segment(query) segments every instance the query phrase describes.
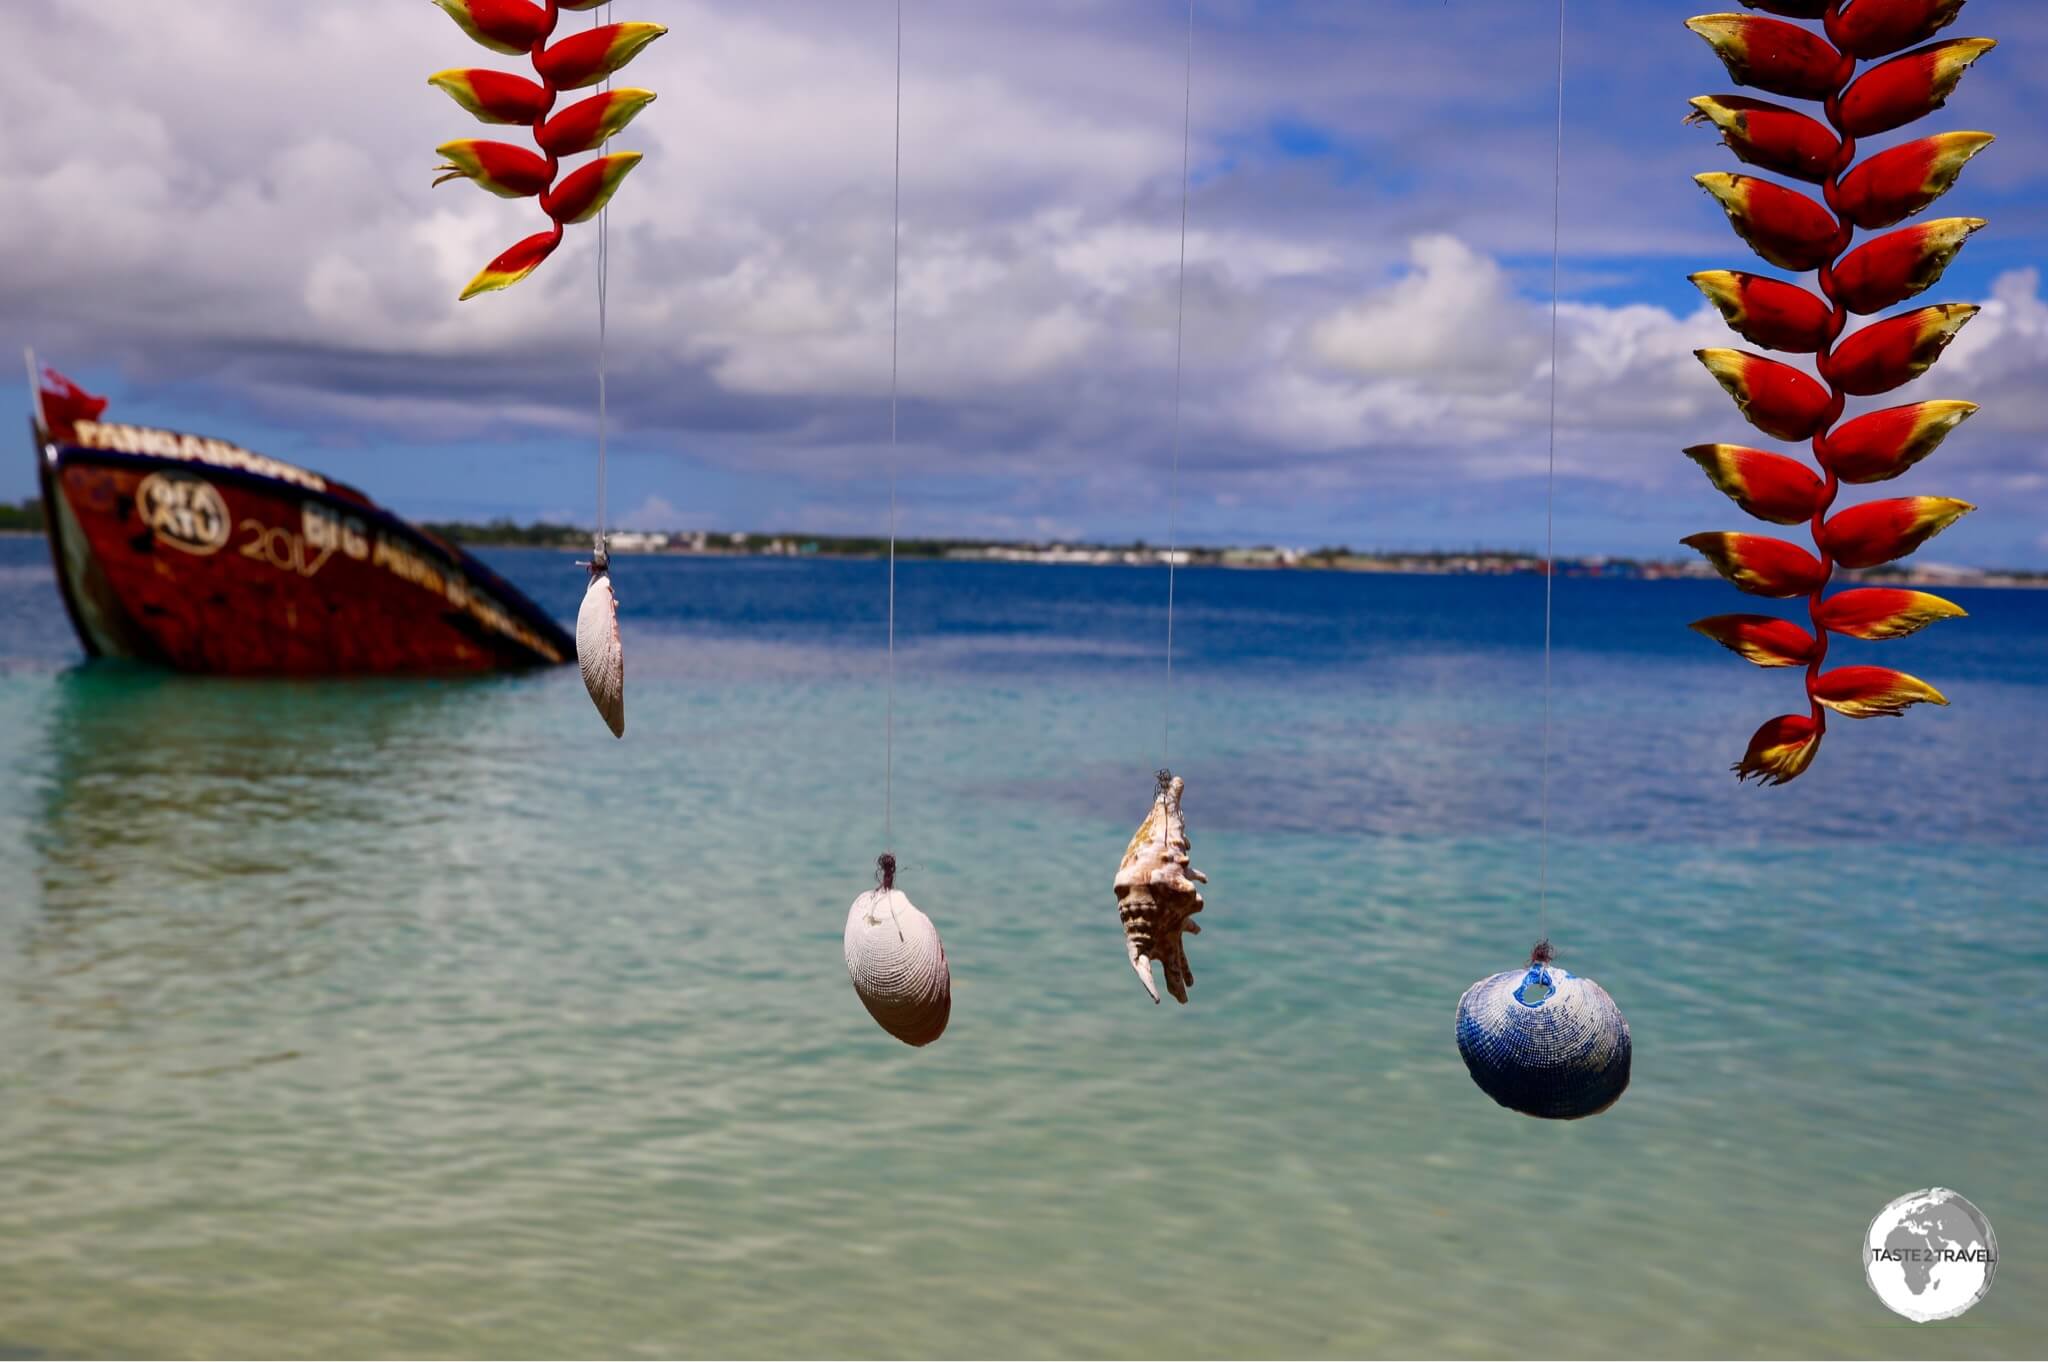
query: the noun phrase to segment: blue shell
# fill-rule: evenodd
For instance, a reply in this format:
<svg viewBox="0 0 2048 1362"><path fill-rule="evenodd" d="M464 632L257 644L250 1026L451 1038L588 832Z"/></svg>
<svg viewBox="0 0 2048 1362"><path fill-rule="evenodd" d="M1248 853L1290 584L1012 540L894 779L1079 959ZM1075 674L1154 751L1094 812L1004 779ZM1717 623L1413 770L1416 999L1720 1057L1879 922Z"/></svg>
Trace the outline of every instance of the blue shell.
<svg viewBox="0 0 2048 1362"><path fill-rule="evenodd" d="M1472 985L1460 998L1455 1029L1459 1050L1476 1084L1499 1104L1533 1117L1573 1120L1603 1112L1619 1098L1630 1081L1631 1039L1628 1024L1611 997L1597 984L1552 964L1533 963L1526 968L1497 973Z"/></svg>

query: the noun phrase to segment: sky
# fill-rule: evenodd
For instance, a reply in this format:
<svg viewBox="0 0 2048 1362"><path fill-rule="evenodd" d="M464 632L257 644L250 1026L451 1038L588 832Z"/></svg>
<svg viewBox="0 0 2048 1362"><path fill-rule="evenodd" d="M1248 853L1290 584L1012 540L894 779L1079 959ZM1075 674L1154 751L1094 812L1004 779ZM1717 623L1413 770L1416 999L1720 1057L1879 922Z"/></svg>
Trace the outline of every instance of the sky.
<svg viewBox="0 0 2048 1362"><path fill-rule="evenodd" d="M1187 6L1172 0L903 0L897 487L903 535L1415 549L1541 548L1549 451L1557 10L1534 0L1195 0L1181 400L1174 397ZM523 66L473 45L427 0L247 4L245 0L12 0L1 9L0 333L115 400L112 417L217 435L321 470L416 518L595 519L597 321L595 227L578 227L536 275L510 291L458 303L460 286L497 251L545 224L536 205L432 181L437 143L523 132L478 126L425 79L446 66ZM620 77L660 96L613 145L646 153L612 209L608 357L611 522L630 527L880 533L888 519L895 6L892 0L617 0L612 15L670 26ZM1685 21L1698 0L1567 0L1555 440L1557 552L1683 557L1678 538L1703 529L1754 529L1680 451L1713 440L1763 444L1690 353L1734 340L1684 277L1705 268L1760 268L1689 176L1736 165L1711 131L1683 124L1689 96L1737 88ZM1980 506L1915 561L1980 566L2048 567L2048 114L2048 4L1972 0L1948 35L1999 38L1942 111L1864 149L1951 128L1999 134L1934 213L1990 219L1926 301L1984 304L1934 371L1900 395L1850 408L1959 396L1984 409L1907 478L1862 493L1958 495ZM27 455L0 461L0 500L33 493Z"/></svg>

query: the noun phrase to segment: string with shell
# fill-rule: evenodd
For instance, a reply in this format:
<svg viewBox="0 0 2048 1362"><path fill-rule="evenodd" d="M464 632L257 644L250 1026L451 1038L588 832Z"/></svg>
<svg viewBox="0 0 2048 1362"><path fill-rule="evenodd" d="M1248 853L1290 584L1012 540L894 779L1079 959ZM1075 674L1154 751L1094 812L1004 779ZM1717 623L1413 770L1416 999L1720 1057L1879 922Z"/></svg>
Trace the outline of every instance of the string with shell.
<svg viewBox="0 0 2048 1362"><path fill-rule="evenodd" d="M1168 992L1183 1006L1194 975L1186 958L1183 936L1200 933L1200 925L1192 920L1205 904L1197 885L1207 883L1206 876L1192 868L1182 803L1184 781L1164 767L1157 771L1154 802L1123 855L1113 885L1128 961L1155 1005L1161 1000L1151 967L1160 964ZM1164 674L1161 708L1161 751L1170 758L1177 547L1178 468L1181 439L1187 231L1190 173L1193 50L1195 5L1188 0L1184 68L1180 236L1175 317L1175 355L1171 421Z"/></svg>
<svg viewBox="0 0 2048 1362"><path fill-rule="evenodd" d="M844 933L844 960L856 994L872 1018L890 1035L912 1047L926 1046L943 1034L951 1014L951 973L937 926L895 884L898 864L892 849L886 849L877 859L877 886L855 898L848 912ZM884 771L884 847L893 848L893 783L896 581L896 462L898 431L898 380L897 343L900 300L900 219L902 96L902 5L897 0L896 15L895 125L890 378L889 498Z"/></svg>
<svg viewBox="0 0 2048 1362"><path fill-rule="evenodd" d="M1633 1036L1617 1004L1598 984L1555 965L1548 933L1549 810L1555 557L1554 528L1565 74L1566 3L1558 0L1548 459L1545 502L1544 621L1540 787L1539 912L1543 933L1524 967L1495 973L1470 985L1457 1002L1454 1033L1457 1048L1475 1084L1498 1104L1534 1118L1570 1120L1594 1115L1611 1107L1629 1085Z"/></svg>

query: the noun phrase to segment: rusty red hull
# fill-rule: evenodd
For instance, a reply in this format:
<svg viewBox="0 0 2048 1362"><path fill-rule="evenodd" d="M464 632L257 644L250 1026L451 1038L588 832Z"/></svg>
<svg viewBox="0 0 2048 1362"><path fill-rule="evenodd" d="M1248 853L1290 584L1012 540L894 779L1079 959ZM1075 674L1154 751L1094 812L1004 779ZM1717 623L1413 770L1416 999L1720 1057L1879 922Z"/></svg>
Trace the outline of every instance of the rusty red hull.
<svg viewBox="0 0 2048 1362"><path fill-rule="evenodd" d="M153 662L187 671L237 675L460 673L559 664L574 656L574 644L562 628L508 582L458 548L378 507L353 488L217 440L81 420L60 438L39 439L39 470L52 554L68 611L88 654Z"/></svg>

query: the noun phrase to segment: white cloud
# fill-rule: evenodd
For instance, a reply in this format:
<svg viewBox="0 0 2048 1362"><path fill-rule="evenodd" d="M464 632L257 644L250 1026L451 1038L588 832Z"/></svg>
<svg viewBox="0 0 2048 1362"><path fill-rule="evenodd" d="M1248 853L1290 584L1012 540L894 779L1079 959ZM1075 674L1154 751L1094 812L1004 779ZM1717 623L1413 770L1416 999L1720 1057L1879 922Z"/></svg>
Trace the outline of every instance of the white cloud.
<svg viewBox="0 0 2048 1362"><path fill-rule="evenodd" d="M1 91L0 319L64 363L121 362L140 376L198 377L261 405L433 440L589 430L595 233L585 226L525 285L462 305L453 295L481 263L540 222L534 205L429 183L436 141L481 132L424 79L433 69L491 58L419 0L320 6L185 0L177 5L39 3L0 8L0 43L16 57ZM1502 262L1548 246L1549 167L1544 23L1502 29L1502 43L1458 48L1444 18L1383 23L1337 8L1266 39L1245 29L1203 54L1195 101L1196 198L1187 243L1184 456L1219 507L1353 497L1365 474L1438 481L1516 477L1540 469L1549 403L1549 311ZM1062 525L1149 499L1170 430L1181 156L1178 37L1114 4L1064 0L1042 6L930 6L905 37L901 371L905 470L969 470L1021 489L1013 518L1053 513ZM840 4L661 2L673 31L630 69L662 97L620 141L649 153L616 200L611 310L614 419L624 439L827 487L873 474L890 374L891 35ZM1678 447L1747 432L1690 352L1729 337L1711 309L1567 302L1559 314L1560 470L1629 487L1693 476ZM2048 308L2033 270L2006 274L1938 369L1943 391L1981 401L1971 468L2028 496L2048 418ZM1638 164L1616 131L1574 129L1567 235L1576 250L1655 249L1721 229L1669 161L1705 154L1687 142ZM1264 160L1245 145L1283 117L1331 128L1358 166ZM1669 168L1669 224L1642 216L1633 186ZM1352 41L1373 43L1375 80L1359 82Z"/></svg>
<svg viewBox="0 0 2048 1362"><path fill-rule="evenodd" d="M624 529L646 531L665 531L688 527L701 523L701 518L694 520L665 497L651 493L631 510L617 518L617 526Z"/></svg>

